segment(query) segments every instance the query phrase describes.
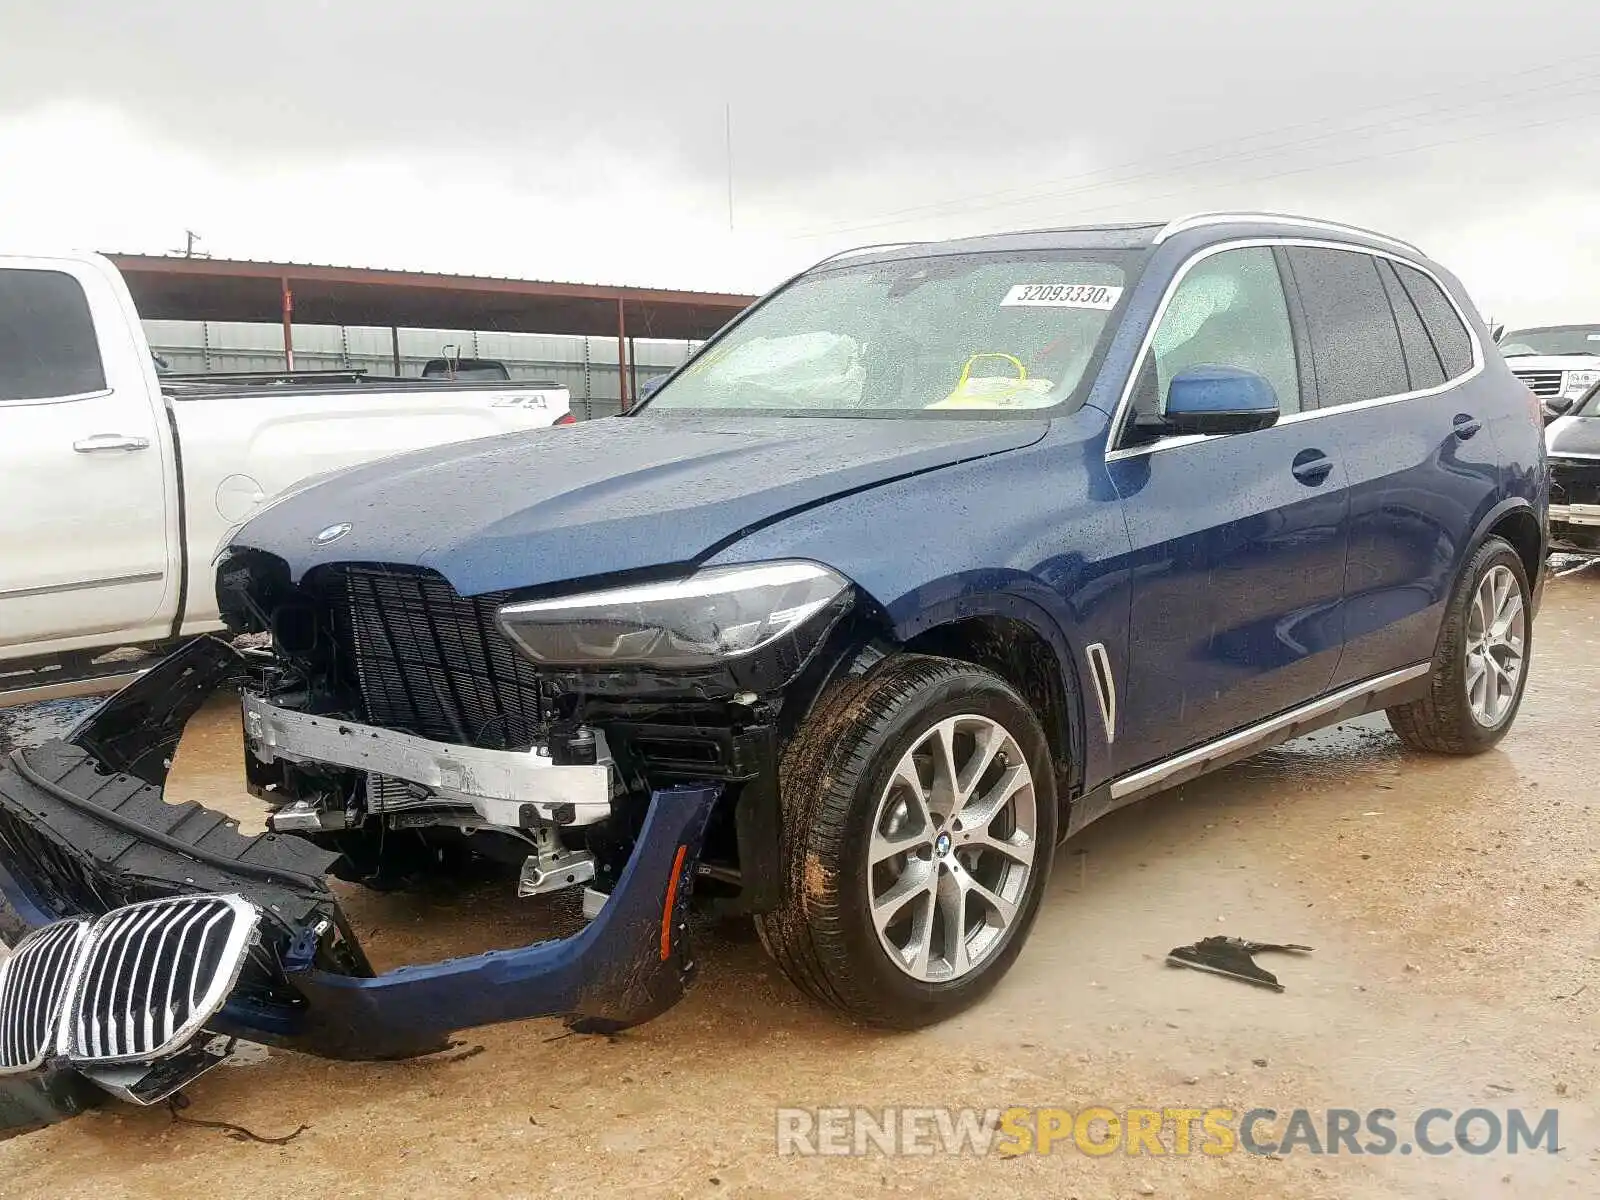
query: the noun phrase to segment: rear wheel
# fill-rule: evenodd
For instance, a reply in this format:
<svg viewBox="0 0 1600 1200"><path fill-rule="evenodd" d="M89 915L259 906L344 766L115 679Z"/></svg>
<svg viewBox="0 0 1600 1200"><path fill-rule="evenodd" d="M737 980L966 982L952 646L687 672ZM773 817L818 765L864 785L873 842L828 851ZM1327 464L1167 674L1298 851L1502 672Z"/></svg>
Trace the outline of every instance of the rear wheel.
<svg viewBox="0 0 1600 1200"><path fill-rule="evenodd" d="M1505 540L1492 536L1474 555L1451 598L1425 698L1387 710L1390 723L1405 744L1416 749L1455 754L1475 754L1491 748L1509 730L1518 712L1525 687L1531 640L1531 591L1521 558Z"/></svg>
<svg viewBox="0 0 1600 1200"><path fill-rule="evenodd" d="M756 920L763 941L788 976L806 992L870 1023L903 1028L920 1027L954 1014L983 996L1013 963L1037 911L1055 842L1056 799L1048 744L1032 710L1003 680L987 671L953 660L906 655L890 658L868 677L836 685L821 699L786 752L781 775L788 867L781 907Z"/></svg>

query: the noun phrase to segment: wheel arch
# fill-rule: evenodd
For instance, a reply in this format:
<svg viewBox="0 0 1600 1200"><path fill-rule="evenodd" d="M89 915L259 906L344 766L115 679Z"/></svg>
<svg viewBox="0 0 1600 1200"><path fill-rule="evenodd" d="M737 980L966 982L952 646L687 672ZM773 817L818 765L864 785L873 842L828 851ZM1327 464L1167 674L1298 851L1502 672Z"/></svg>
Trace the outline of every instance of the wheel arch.
<svg viewBox="0 0 1600 1200"><path fill-rule="evenodd" d="M1002 594L981 597L970 596L928 608L894 629L894 640L906 650L965 661L994 672L1014 688L1039 715L1055 761L1062 831L1072 800L1081 793L1084 781L1086 708L1077 655L1051 615L1029 600Z"/></svg>
<svg viewBox="0 0 1600 1200"><path fill-rule="evenodd" d="M1515 549L1524 566L1535 609L1542 595L1543 569L1548 547L1545 523L1531 503L1519 496L1503 500L1492 507L1478 522L1457 569L1457 577L1465 569L1484 542L1492 536L1502 537Z"/></svg>

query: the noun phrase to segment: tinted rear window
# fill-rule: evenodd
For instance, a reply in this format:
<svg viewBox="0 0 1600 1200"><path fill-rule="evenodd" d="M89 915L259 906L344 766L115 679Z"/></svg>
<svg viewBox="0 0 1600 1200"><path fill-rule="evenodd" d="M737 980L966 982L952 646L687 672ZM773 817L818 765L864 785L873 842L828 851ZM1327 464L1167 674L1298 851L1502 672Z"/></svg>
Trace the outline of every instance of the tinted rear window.
<svg viewBox="0 0 1600 1200"><path fill-rule="evenodd" d="M1455 379L1471 369L1473 359L1470 337L1454 306L1434 280L1419 270L1402 263L1395 268L1402 284L1417 308L1423 322L1432 338L1449 379Z"/></svg>
<svg viewBox="0 0 1600 1200"><path fill-rule="evenodd" d="M1412 390L1396 323L1373 258L1365 253L1322 248L1292 247L1287 251L1307 322L1321 408L1406 393Z"/></svg>
<svg viewBox="0 0 1600 1200"><path fill-rule="evenodd" d="M44 270L0 270L0 402L54 398L104 390L105 378L87 300L78 282L66 273Z"/></svg>

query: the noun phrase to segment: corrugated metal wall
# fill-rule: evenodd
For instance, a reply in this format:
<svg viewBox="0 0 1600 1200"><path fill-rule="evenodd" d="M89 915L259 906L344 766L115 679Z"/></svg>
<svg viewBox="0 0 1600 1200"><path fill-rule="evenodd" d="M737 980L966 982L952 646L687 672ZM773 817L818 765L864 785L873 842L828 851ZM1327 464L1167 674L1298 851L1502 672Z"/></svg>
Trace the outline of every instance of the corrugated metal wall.
<svg viewBox="0 0 1600 1200"><path fill-rule="evenodd" d="M401 375L418 376L427 360L447 356L494 359L505 363L513 379L551 381L570 389L575 414L581 418L615 414L619 406L616 338L432 329L398 330ZM282 326L268 324L146 320L143 325L152 348L174 372L284 371ZM364 369L375 375L394 375L391 332L388 328L295 324L292 331L297 371ZM638 387L680 365L698 343L638 338L631 343Z"/></svg>

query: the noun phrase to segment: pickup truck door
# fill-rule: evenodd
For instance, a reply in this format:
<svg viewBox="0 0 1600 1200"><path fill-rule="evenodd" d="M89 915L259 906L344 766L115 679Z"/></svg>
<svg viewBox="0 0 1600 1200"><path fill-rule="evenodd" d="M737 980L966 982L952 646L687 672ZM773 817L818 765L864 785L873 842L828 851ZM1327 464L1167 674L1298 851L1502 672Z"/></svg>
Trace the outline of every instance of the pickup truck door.
<svg viewBox="0 0 1600 1200"><path fill-rule="evenodd" d="M110 267L95 260L0 257L0 652L19 646L55 653L83 645L155 640L170 626L168 588L176 586L169 536L175 521L171 439L155 403L154 374L127 291Z"/></svg>
<svg viewBox="0 0 1600 1200"><path fill-rule="evenodd" d="M1168 298L1135 376L1121 430L1113 429L1106 466L1121 497L1132 546L1132 589L1126 690L1113 756L1119 773L1131 771L1315 699L1329 687L1343 642L1340 609L1348 534L1349 492L1324 421L1303 418L1312 401L1277 260L1270 247L1257 245L1212 252L1191 263ZM1156 411L1173 375L1201 364L1249 369L1268 379L1279 397L1281 415L1275 427L1223 436L1139 439L1131 418Z"/></svg>

